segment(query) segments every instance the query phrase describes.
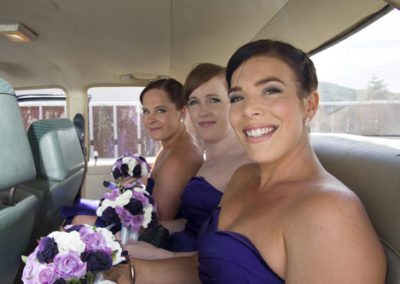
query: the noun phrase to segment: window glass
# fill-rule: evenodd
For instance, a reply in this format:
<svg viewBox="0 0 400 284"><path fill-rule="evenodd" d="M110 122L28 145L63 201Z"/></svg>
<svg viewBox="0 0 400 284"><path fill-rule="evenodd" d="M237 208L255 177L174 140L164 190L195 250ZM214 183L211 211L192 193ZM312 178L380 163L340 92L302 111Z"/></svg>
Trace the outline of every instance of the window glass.
<svg viewBox="0 0 400 284"><path fill-rule="evenodd" d="M90 150L90 157L93 158L96 156L100 159L113 159L129 151L134 153L138 153L147 157L154 157L162 145L158 142L152 141L143 126L141 115L141 106L139 96L144 87L97 87L89 89L89 128Z"/></svg>
<svg viewBox="0 0 400 284"><path fill-rule="evenodd" d="M16 90L17 97L20 108L21 114L25 128L27 129L33 121L42 119L65 118L66 116L66 99L65 94L63 90L58 88L52 88L50 89L42 89L20 90Z"/></svg>
<svg viewBox="0 0 400 284"><path fill-rule="evenodd" d="M311 131L318 132L337 132L371 136L400 137L400 83L398 69L400 65L400 34L397 29L400 25L400 11L393 10L362 30L337 44L313 56L312 59L315 64L319 80L320 105L319 110L311 125Z"/></svg>

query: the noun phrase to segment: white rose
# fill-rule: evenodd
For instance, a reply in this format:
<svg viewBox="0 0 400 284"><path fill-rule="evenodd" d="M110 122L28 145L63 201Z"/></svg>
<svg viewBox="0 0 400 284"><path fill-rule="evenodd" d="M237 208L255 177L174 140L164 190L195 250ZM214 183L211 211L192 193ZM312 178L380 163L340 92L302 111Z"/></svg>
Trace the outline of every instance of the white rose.
<svg viewBox="0 0 400 284"><path fill-rule="evenodd" d="M144 194L149 195L149 194L146 190L143 184L138 184L132 189L136 192Z"/></svg>
<svg viewBox="0 0 400 284"><path fill-rule="evenodd" d="M49 237L55 238L54 239L57 244L59 252L63 253L65 252L66 253L70 251L73 251L80 255L85 249L85 245L83 241L80 239L80 235L79 232L75 231L69 232L70 233L64 232L60 232L56 231L49 234Z"/></svg>
<svg viewBox="0 0 400 284"><path fill-rule="evenodd" d="M145 163L144 161L141 166L141 176L143 177L147 177L149 173L149 171L148 167Z"/></svg>
<svg viewBox="0 0 400 284"><path fill-rule="evenodd" d="M132 191L128 190L127 190L126 191L116 198L115 202L115 206L117 206L122 207L129 203L130 200L132 196Z"/></svg>
<svg viewBox="0 0 400 284"><path fill-rule="evenodd" d="M121 256L122 252L122 249L120 243L116 241L114 236L109 230L102 228L96 228L96 231L102 234L106 242L108 248L109 247L114 253L112 261L113 261L113 265L117 264L125 260L125 258Z"/></svg>
<svg viewBox="0 0 400 284"><path fill-rule="evenodd" d="M124 163L128 165L129 173L131 175L133 175L133 171L135 167L137 164L137 163L136 159L135 159L131 157L123 157L122 159L122 163Z"/></svg>
<svg viewBox="0 0 400 284"><path fill-rule="evenodd" d="M102 205L98 207L96 211L96 215L100 217L100 215L101 217L104 211L107 207L115 208L116 204L115 206L115 201L109 200L110 199L106 199L100 204Z"/></svg>
<svg viewBox="0 0 400 284"><path fill-rule="evenodd" d="M142 226L143 228L147 228L149 223L150 223L152 219L152 215L153 207L151 204L148 204L144 209L144 218Z"/></svg>

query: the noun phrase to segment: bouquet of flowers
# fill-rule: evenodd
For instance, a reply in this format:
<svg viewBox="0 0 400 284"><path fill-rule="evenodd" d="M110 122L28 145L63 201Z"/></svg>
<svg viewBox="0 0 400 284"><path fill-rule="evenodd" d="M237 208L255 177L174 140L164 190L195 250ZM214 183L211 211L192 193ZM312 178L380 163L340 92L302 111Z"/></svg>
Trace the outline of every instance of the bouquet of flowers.
<svg viewBox="0 0 400 284"><path fill-rule="evenodd" d="M117 264L125 260L120 244L115 239L113 235L109 230L88 225L78 225L76 226L66 226L64 231L56 231L51 233L46 237L41 238L38 245L35 249L28 257L23 256L23 260L26 264L24 268L22 277L23 283L41 284L86 283L84 284L94 283L97 274L108 269Z"/></svg>
<svg viewBox="0 0 400 284"><path fill-rule="evenodd" d="M135 178L148 178L151 168L147 162L145 158L139 155L128 152L118 158L112 167L111 173L115 180L117 180L134 177Z"/></svg>
<svg viewBox="0 0 400 284"><path fill-rule="evenodd" d="M152 223L156 223L156 208L153 199L145 189L144 185L140 183L129 184L124 186L107 182L104 184L112 190L106 193L96 212L97 216L103 219L106 223L111 225L121 223L121 241L123 245L130 239L137 240L139 232L142 228L147 228Z"/></svg>

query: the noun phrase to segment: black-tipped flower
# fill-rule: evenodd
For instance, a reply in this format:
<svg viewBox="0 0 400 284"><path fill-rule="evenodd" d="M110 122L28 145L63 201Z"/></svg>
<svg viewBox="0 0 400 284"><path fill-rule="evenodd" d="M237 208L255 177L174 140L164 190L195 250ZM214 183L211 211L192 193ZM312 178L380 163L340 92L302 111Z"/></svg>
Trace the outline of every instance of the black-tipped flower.
<svg viewBox="0 0 400 284"><path fill-rule="evenodd" d="M123 207L126 209L133 215L143 214L143 206L141 201L136 199L131 198L128 204Z"/></svg>
<svg viewBox="0 0 400 284"><path fill-rule="evenodd" d="M53 238L48 237L44 237L40 239L39 244L39 249L37 253L37 257L40 263L50 263L54 258L57 255L58 251L59 253L57 244Z"/></svg>
<svg viewBox="0 0 400 284"><path fill-rule="evenodd" d="M107 270L112 267L112 258L110 254L104 251L98 250L99 251L94 251L84 252L82 255L82 260L87 263L87 270L90 271L95 272Z"/></svg>
<svg viewBox="0 0 400 284"><path fill-rule="evenodd" d="M119 217L115 210L111 207L107 207L103 212L102 217L104 220L105 221L110 224L117 223L120 221Z"/></svg>

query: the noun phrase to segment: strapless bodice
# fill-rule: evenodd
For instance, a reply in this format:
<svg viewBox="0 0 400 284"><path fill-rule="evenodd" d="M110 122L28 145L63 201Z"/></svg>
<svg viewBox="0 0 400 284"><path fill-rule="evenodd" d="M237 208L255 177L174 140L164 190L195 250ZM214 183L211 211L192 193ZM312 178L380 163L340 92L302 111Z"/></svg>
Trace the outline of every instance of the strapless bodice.
<svg viewBox="0 0 400 284"><path fill-rule="evenodd" d="M193 177L185 187L181 200L181 214L187 221L183 231L172 234L171 237L169 249L175 251L192 251L197 250L197 239L199 230L205 221L209 218L211 214L218 205L223 193L217 189L202 177Z"/></svg>
<svg viewBox="0 0 400 284"><path fill-rule="evenodd" d="M264 260L257 249L248 238L238 233L227 231L218 231L217 229L219 210L218 208L202 229L198 239L199 276L202 283L224 284L227 283L247 283L256 284L260 283L277 284L286 283L277 274L273 272Z"/></svg>

